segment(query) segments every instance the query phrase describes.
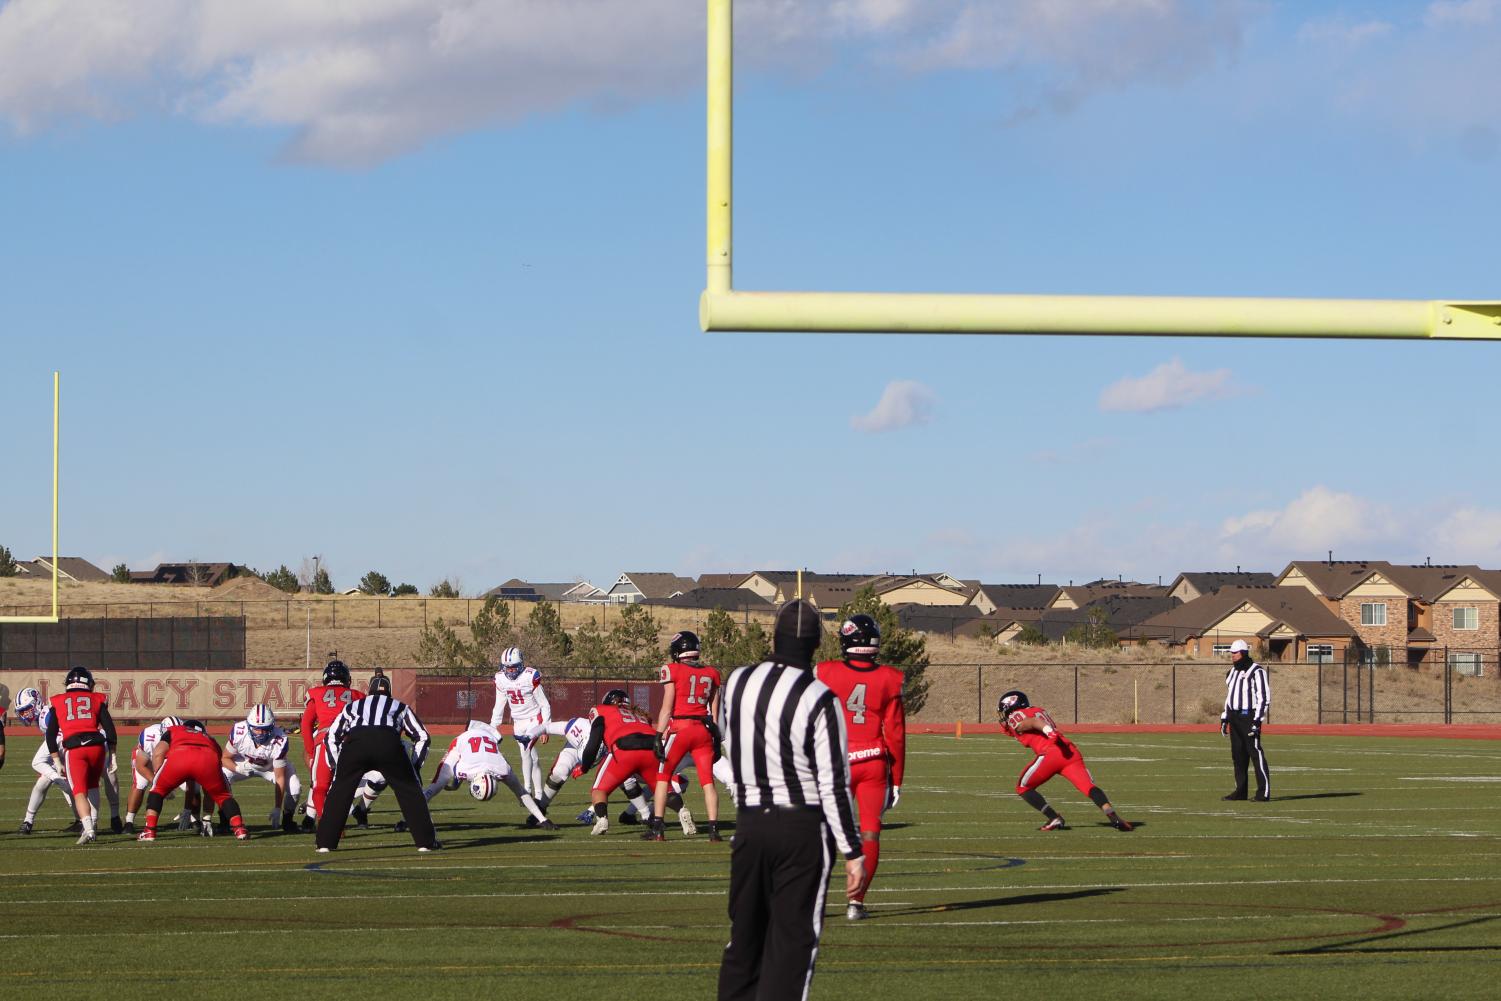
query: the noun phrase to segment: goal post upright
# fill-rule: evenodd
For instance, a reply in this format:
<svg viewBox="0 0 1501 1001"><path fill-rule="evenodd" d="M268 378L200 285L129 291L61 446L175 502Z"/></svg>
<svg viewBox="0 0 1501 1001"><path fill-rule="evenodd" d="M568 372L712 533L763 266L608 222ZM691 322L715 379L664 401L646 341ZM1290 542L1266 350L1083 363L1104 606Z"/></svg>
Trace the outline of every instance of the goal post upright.
<svg viewBox="0 0 1501 1001"><path fill-rule="evenodd" d="M54 624L60 621L59 580L59 564L60 536L59 532L60 442L60 373L54 370L53 377L52 468L52 548L51 571L51 614L46 616L0 616L0 623L21 623Z"/></svg>
<svg viewBox="0 0 1501 1001"><path fill-rule="evenodd" d="M742 291L733 288L732 268L733 96L733 0L707 0L707 276L698 306L703 331L1000 334L1052 334L1141 336L1501 340L1501 301L1399 300L1209 297Z"/></svg>

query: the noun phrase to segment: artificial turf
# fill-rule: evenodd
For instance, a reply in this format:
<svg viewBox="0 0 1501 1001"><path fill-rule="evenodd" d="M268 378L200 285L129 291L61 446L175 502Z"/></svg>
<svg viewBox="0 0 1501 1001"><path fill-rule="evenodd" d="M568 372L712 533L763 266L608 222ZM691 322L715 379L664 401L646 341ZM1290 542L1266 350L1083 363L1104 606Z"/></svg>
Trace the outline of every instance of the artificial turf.
<svg viewBox="0 0 1501 1001"><path fill-rule="evenodd" d="M1277 735L1266 735L1275 784L1272 803L1225 803L1230 766L1224 739L1202 734L1102 734L1077 738L1095 778L1139 830L1118 833L1060 777L1044 788L1071 828L1047 834L1010 789L1028 754L1005 736L913 737L901 805L889 815L869 921L848 923L837 891L831 897L812 997L826 999L1052 996L1314 998L1501 997L1501 742ZM433 802L446 851L422 856L390 826L399 816L389 792L378 802L370 830L351 830L337 853L316 857L310 836L256 831L248 844L164 831L154 846L106 834L94 846L74 847L61 801L52 793L32 836L0 835L0 997L153 999L180 992L406 999L712 997L727 926L725 902L730 845L681 838L670 824L667 844L644 843L618 823L602 838L573 821L587 793L581 780L570 784L551 811L564 830L547 834L521 828L522 812L505 791L486 804L454 791ZM0 782L0 815L8 832L19 824L33 774L27 766L34 740L13 737ZM263 824L271 799L267 783L236 785L246 816Z"/></svg>

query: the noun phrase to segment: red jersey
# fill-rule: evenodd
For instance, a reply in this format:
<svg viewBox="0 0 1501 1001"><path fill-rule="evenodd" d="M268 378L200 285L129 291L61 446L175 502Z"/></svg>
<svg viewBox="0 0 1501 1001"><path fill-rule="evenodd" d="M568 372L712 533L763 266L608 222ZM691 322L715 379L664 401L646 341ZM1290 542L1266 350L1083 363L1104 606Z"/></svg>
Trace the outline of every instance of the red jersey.
<svg viewBox="0 0 1501 1001"><path fill-rule="evenodd" d="M365 693L354 690L347 685L319 685L309 689L301 723L305 743L310 748L321 733L330 727L343 708L353 701L365 698Z"/></svg>
<svg viewBox="0 0 1501 1001"><path fill-rule="evenodd" d="M78 689L54 695L49 700L60 736L59 746L75 747L105 743L106 739L101 723L101 718L107 715L107 697L101 692Z"/></svg>
<svg viewBox="0 0 1501 1001"><path fill-rule="evenodd" d="M643 735L647 738L644 747L654 746L657 734L653 724L644 711L630 704L598 705L591 710L590 717L591 722L597 719L604 721L603 744L612 751L616 750L620 739L632 734ZM644 744L637 739L627 744Z"/></svg>
<svg viewBox="0 0 1501 1001"><path fill-rule="evenodd" d="M216 757L222 754L220 744L203 730L182 725L169 728L162 733L161 741L168 745L167 755L170 756L173 752L185 749L199 749L211 751Z"/></svg>
<svg viewBox="0 0 1501 1001"><path fill-rule="evenodd" d="M859 661L834 660L819 663L815 669L816 677L834 692L843 708L848 736L849 759L852 763L886 756L891 761L891 785L902 785L905 760L905 712L902 694L904 675L898 668Z"/></svg>
<svg viewBox="0 0 1501 1001"><path fill-rule="evenodd" d="M674 699L671 711L672 717L702 718L711 716L710 706L722 683L720 672L713 666L673 662L661 667L660 682L664 684L674 683Z"/></svg>
<svg viewBox="0 0 1501 1001"><path fill-rule="evenodd" d="M1040 732L1019 732L1014 728L1026 719L1036 719L1055 730L1059 745L1065 745L1072 751L1074 746L1061 732L1048 712L1040 707L1033 706L1025 709L1015 711L1008 715L1003 725L1006 732L1015 738L1035 754L1041 756L1054 746L1053 741Z"/></svg>

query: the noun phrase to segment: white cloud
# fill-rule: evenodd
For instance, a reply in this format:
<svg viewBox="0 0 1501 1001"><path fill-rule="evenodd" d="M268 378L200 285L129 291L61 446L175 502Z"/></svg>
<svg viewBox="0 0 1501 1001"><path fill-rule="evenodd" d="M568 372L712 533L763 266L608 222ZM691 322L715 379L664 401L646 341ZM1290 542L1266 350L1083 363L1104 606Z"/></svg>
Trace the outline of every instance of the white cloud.
<svg viewBox="0 0 1501 1001"><path fill-rule="evenodd" d="M919 382L908 380L898 380L888 384L876 406L867 414L854 416L850 420L851 427L860 432L875 433L891 431L910 426L930 423L937 398L930 388Z"/></svg>
<svg viewBox="0 0 1501 1001"><path fill-rule="evenodd" d="M1501 566L1501 511L1466 507L1453 511L1436 524L1432 532L1433 554L1439 562L1477 563L1490 567Z"/></svg>
<svg viewBox="0 0 1501 1001"><path fill-rule="evenodd" d="M1375 19L1365 20L1353 19L1343 13L1309 21L1299 28L1298 37L1301 42L1317 44L1332 44L1352 48L1391 36L1396 29L1390 22Z"/></svg>
<svg viewBox="0 0 1501 1001"><path fill-rule="evenodd" d="M1424 23L1430 26L1443 27L1454 25L1463 26L1475 26L1488 25L1501 20L1501 0L1436 0L1427 6L1424 12Z"/></svg>
<svg viewBox="0 0 1501 1001"><path fill-rule="evenodd" d="M145 110L189 115L205 121L273 127L291 131L286 153L292 159L349 165L377 162L445 136L574 107L612 108L696 90L702 82L704 5L684 0L340 0L11 0L0 6L0 119L24 135L75 115L112 120ZM1238 35L1237 4L1206 13L1186 0L1025 0L1001 5L971 0L742 0L737 5L737 58L743 66L774 66L803 75L832 58L835 45L852 44L874 61L917 69L977 68L1021 74L1029 100L1066 108L1098 89L1184 76L1232 48Z"/></svg>
<svg viewBox="0 0 1501 1001"><path fill-rule="evenodd" d="M1174 358L1141 377L1126 377L1105 388L1099 399L1099 408L1106 412L1149 413L1184 407L1206 399L1224 397L1229 390L1231 374L1227 368L1203 372L1193 372L1186 368L1180 359Z"/></svg>
<svg viewBox="0 0 1501 1001"><path fill-rule="evenodd" d="M1322 556L1329 549L1343 549L1348 546L1385 547L1407 541L1401 521L1386 507L1346 492L1337 492L1321 485L1307 490L1282 508L1254 511L1225 519L1220 528L1220 542L1223 547L1239 552L1277 554L1303 554L1302 559Z"/></svg>

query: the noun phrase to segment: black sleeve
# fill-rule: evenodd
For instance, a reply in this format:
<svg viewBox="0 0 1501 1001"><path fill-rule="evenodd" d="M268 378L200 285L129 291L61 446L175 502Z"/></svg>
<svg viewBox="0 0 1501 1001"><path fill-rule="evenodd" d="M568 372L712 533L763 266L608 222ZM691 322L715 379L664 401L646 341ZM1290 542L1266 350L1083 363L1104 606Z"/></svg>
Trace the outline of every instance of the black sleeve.
<svg viewBox="0 0 1501 1001"><path fill-rule="evenodd" d="M108 748L112 751L116 748L118 741L118 736L115 724L109 712L107 705L100 707L99 722L103 730Z"/></svg>
<svg viewBox="0 0 1501 1001"><path fill-rule="evenodd" d="M54 710L48 717L45 738L49 753L57 753L59 749L58 737L60 732L57 720L57 714Z"/></svg>
<svg viewBox="0 0 1501 1001"><path fill-rule="evenodd" d="M3 719L0 719L0 747L4 747L5 745L4 724Z"/></svg>
<svg viewBox="0 0 1501 1001"><path fill-rule="evenodd" d="M582 753L580 764L584 771L588 771L593 768L596 758L603 743L605 728L605 720L600 716L594 720L591 729L590 737Z"/></svg>

